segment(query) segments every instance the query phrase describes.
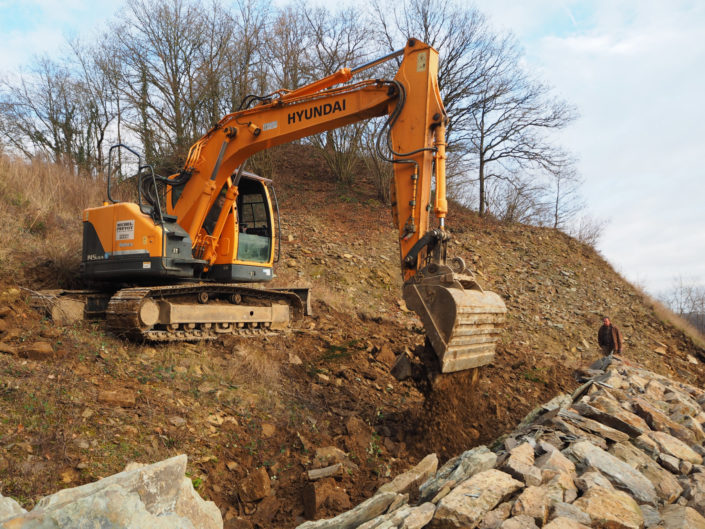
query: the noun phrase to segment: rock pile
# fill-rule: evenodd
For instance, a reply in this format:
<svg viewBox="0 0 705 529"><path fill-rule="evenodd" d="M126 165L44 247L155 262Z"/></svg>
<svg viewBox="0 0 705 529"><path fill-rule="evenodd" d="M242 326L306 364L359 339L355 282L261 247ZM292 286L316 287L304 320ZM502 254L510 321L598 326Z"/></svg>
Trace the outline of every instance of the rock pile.
<svg viewBox="0 0 705 529"><path fill-rule="evenodd" d="M62 490L39 501L32 511L27 512L14 500L0 496L0 529L92 528L113 529L151 528L156 529L222 529L223 525L220 511L214 503L202 500L185 474L187 458L184 454L152 465L129 464L123 472L79 487Z"/></svg>
<svg viewBox="0 0 705 529"><path fill-rule="evenodd" d="M614 529L675 528L705 529L705 474L704 457L705 391L658 375L614 358L600 361L584 372L588 381L570 395L562 395L531 413L513 433L496 443L493 451L482 445L450 460L436 471L434 455L429 456L416 467L380 488L376 495L351 510L331 519L305 522L297 529L386 529L455 528L506 529L576 529L589 527Z"/></svg>

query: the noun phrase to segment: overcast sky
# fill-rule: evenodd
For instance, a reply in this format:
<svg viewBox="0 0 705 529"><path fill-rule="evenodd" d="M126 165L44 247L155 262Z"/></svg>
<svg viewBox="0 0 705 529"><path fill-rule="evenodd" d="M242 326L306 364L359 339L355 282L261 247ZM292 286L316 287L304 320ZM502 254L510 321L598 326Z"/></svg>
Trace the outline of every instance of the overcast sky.
<svg viewBox="0 0 705 529"><path fill-rule="evenodd" d="M701 284L705 283L705 159L705 1L651 0L604 0L582 1L542 0L478 0L477 5L497 29L512 31L526 50L526 67L555 88L557 94L577 106L581 117L562 134L559 140L579 157L579 170L585 181L582 191L590 216L610 221L598 246L602 254L627 278L655 294L670 287L676 275ZM70 35L88 36L119 9L122 1L48 0L0 1L0 73L14 72L34 54L55 53Z"/></svg>

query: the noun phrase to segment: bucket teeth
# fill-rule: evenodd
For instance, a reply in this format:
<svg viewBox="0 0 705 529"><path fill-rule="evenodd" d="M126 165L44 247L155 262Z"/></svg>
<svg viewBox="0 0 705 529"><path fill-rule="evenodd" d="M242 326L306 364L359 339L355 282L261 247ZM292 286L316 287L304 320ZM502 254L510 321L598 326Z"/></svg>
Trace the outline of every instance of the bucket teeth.
<svg viewBox="0 0 705 529"><path fill-rule="evenodd" d="M428 337L440 361L441 371L445 373L478 367L491 363L494 359L495 345L505 319L506 307L500 297L494 292L475 290L467 290L453 286L445 286L438 284L418 284L408 283L404 289L404 298L408 307L416 312L421 319Z"/></svg>

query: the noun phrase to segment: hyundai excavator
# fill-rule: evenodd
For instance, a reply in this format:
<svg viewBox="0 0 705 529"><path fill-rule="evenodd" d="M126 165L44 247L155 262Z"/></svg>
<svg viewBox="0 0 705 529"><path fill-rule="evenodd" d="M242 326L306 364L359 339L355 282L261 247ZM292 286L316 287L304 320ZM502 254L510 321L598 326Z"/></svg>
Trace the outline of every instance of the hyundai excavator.
<svg viewBox="0 0 705 529"><path fill-rule="evenodd" d="M261 286L273 278L273 267L280 240L272 182L243 170L247 159L255 153L291 141L378 116L388 116L377 140L377 153L393 164L394 176L391 185L392 214L399 238L405 304L419 316L444 373L474 368L490 363L506 309L499 295L482 289L461 259L447 256L450 235L446 228L446 116L438 86L438 51L418 40L410 39L403 49L354 69L342 68L334 74L294 90L280 90L264 97L248 96L243 109L227 115L191 147L183 170L168 177L159 176L139 159L137 202L115 200L114 183L108 175L107 200L102 206L84 210L81 272L83 279L115 285L102 302L90 299L85 312L104 310L109 329L119 334L152 341L211 339L225 334L284 328L310 311L307 292ZM361 71L401 56L400 66L393 80L373 79L353 81ZM435 198L430 192L435 175Z"/></svg>

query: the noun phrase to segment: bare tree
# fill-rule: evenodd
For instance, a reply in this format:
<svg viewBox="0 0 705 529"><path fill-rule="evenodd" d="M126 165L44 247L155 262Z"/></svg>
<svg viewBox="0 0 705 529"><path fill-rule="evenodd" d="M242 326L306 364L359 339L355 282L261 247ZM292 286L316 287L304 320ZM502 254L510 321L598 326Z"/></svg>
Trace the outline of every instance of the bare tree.
<svg viewBox="0 0 705 529"><path fill-rule="evenodd" d="M310 70L315 77L324 77L333 73L342 67L362 62L368 51L367 30L356 9L346 9L333 15L324 8L305 9L304 14L312 39L308 58ZM311 143L318 148L325 161L339 182L348 185L353 182L355 174L354 169L359 164L361 156L361 144L365 128L365 123L356 123L311 137Z"/></svg>
<svg viewBox="0 0 705 529"><path fill-rule="evenodd" d="M497 180L503 181L494 197L527 198L526 191L532 189L531 196L539 196L534 192L542 183L519 184L519 177L537 180L540 172L556 172L568 164L564 151L553 146L546 131L563 127L575 118L575 111L564 102L551 97L549 87L531 79L520 67L521 51L512 35L500 35L491 30L484 16L473 8L456 3L452 0L414 0L400 5L382 0L375 0L372 6L380 27L379 39L392 50L399 36L419 38L438 49L440 54L439 86L450 121L448 130L449 179L460 180L466 185L477 182L478 213L484 215L487 202L488 185ZM458 182L450 181L449 189L459 189ZM515 203L504 206L515 212ZM477 177L468 177L471 170Z"/></svg>
<svg viewBox="0 0 705 529"><path fill-rule="evenodd" d="M501 61L502 53L496 52L507 46L506 39L500 39L491 31L484 16L474 8L459 4L451 0L413 0L401 4L386 0L372 0L374 24L379 28L375 33L378 43L391 51L398 49L410 38L419 38L439 51L439 66L438 81L445 108L450 120L447 131L449 184L473 162L467 158L469 139L474 135L475 125L471 118L473 109L489 77L500 73L505 64Z"/></svg>
<svg viewBox="0 0 705 529"><path fill-rule="evenodd" d="M247 105L257 99L248 99L248 95L263 95L275 88L269 81L271 70L266 52L267 48L267 38L271 24L272 15L268 2L264 1L256 2L250 2L246 0L238 0L235 4L236 9L233 15L235 26L235 32L227 53L226 67L223 76L225 80L230 86L230 111L234 111Z"/></svg>
<svg viewBox="0 0 705 529"><path fill-rule="evenodd" d="M205 7L202 14L204 25L202 29L202 41L195 51L197 64L196 71L196 84L195 93L200 98L190 106L196 134L206 130L216 123L226 114L232 111L231 79L227 73L231 64L231 55L235 45L236 25L233 15L216 1L209 6Z"/></svg>
<svg viewBox="0 0 705 529"><path fill-rule="evenodd" d="M560 167L550 172L550 186L551 202L550 223L554 229L564 229L584 207L584 203L579 193L579 188L582 183L582 180L575 169L572 163L567 167Z"/></svg>
<svg viewBox="0 0 705 529"><path fill-rule="evenodd" d="M588 215L583 215L578 219L577 223L573 228L569 230L569 234L577 239L577 240L594 248L596 247L608 224L608 221L604 219L598 219Z"/></svg>
<svg viewBox="0 0 705 529"><path fill-rule="evenodd" d="M2 86L2 94L0 98L0 112L3 116L1 134L12 147L29 157L41 154L49 156L54 162L67 164L77 169L83 168L92 155L91 129L88 116L90 109L85 106L80 95L82 88L72 76L68 68L47 58L39 58L26 74L21 76L16 84L5 82Z"/></svg>
<svg viewBox="0 0 705 529"><path fill-rule="evenodd" d="M362 160L369 176L372 181L379 200L384 204L389 204L391 199L391 186L393 178L393 167L391 163L386 161L378 156L376 147L377 137L381 124L376 120L371 120L365 124L362 140Z"/></svg>
<svg viewBox="0 0 705 529"><path fill-rule="evenodd" d="M120 67L109 47L105 45L88 46L78 41L71 41L70 45L77 63L76 73L78 80L76 88L83 107L83 111L86 115L86 128L85 133L90 144L91 157L88 161L94 171L102 171L106 163L105 157L107 153L105 145L109 128L115 124L118 141L120 136L120 98L118 81Z"/></svg>
<svg viewBox="0 0 705 529"><path fill-rule="evenodd" d="M521 171L527 173L529 177L535 177L535 173L543 171L556 174L570 164L565 152L553 145L547 135L548 131L563 128L575 118L575 111L566 103L549 96L550 91L547 86L533 81L518 68L508 70L508 75L488 78L481 96L472 110L475 132L469 140L477 157L477 180L479 184L479 215L484 215L487 183L494 179L507 179ZM510 56L507 60L516 60Z"/></svg>
<svg viewBox="0 0 705 529"><path fill-rule="evenodd" d="M546 187L542 182L528 180L515 176L504 181L499 185L494 187L487 195L487 211L504 222L515 222L537 224L542 224L548 213L549 205L544 199L547 191Z"/></svg>
<svg viewBox="0 0 705 529"><path fill-rule="evenodd" d="M124 94L132 108L136 110L130 126L140 137L146 151L163 163L173 165L183 158L194 139L202 132L195 119L196 112L194 108L201 100L197 57L205 39L202 29L206 22L202 11L195 5L182 0L127 0L127 10L121 16L120 24L114 28L126 77L121 85Z"/></svg>
<svg viewBox="0 0 705 529"><path fill-rule="evenodd" d="M282 88L292 90L304 85L312 79L311 63L306 59L312 37L309 30L309 25L304 9L289 5L280 10L273 22L269 38L265 42L268 57L270 58L271 66L275 81L275 88Z"/></svg>

